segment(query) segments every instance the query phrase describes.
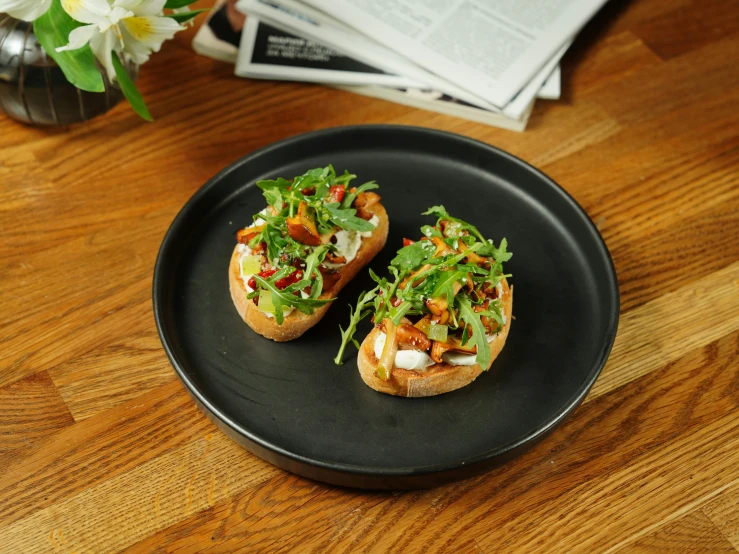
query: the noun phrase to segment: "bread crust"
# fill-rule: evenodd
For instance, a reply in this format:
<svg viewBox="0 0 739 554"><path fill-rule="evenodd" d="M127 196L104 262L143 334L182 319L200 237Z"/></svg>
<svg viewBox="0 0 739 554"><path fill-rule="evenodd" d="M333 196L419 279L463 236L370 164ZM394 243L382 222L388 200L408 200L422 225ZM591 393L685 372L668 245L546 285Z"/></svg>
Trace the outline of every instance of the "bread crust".
<svg viewBox="0 0 739 554"><path fill-rule="evenodd" d="M229 267L229 286L232 299L240 316L250 328L261 335L277 342L285 342L299 337L318 322L325 314L331 305L331 303L315 309L311 315L295 310L284 318L283 325L278 325L275 319L268 317L256 307L253 301L247 299L247 291L240 274L238 246L234 248ZM341 289L383 248L386 242L389 228L389 222L386 210L380 202L364 208L378 217L379 223L368 238L364 238L354 260L339 268L342 275L332 289L323 293L319 298L324 299L336 297Z"/></svg>
<svg viewBox="0 0 739 554"><path fill-rule="evenodd" d="M412 397L422 397L438 395L464 387L476 379L484 371L480 365L460 366L443 363L436 364L423 371L409 370L393 367L390 380L386 381L377 377L375 373L379 362L374 352L374 346L379 330L376 326L363 341L358 356L358 366L360 374L365 383L376 391L397 396ZM505 316L506 323L495 339L490 343L491 355L490 367L502 349L506 341L512 320L512 306L513 290L503 278L502 312Z"/></svg>

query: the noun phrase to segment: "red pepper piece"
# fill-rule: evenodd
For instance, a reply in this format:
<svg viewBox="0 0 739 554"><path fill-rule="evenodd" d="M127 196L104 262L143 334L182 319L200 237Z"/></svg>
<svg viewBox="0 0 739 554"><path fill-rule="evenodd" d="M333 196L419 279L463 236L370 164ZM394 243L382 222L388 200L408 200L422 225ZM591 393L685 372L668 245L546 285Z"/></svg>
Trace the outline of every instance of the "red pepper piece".
<svg viewBox="0 0 739 554"><path fill-rule="evenodd" d="M329 192L327 196L329 203L336 202L342 202L345 195L346 190L344 185L335 185L330 187Z"/></svg>

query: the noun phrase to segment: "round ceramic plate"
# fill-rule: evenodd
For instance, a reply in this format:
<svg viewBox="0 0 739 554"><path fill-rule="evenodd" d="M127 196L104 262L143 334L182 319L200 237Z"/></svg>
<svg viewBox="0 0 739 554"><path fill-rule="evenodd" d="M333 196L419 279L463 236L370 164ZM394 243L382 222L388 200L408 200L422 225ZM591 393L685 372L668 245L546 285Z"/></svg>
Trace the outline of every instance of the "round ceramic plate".
<svg viewBox="0 0 739 554"><path fill-rule="evenodd" d="M427 129L392 126L359 126L330 129L290 138L243 157L205 184L182 209L164 238L156 265L153 286L154 311L162 343L177 373L199 406L223 431L257 455L281 468L321 481L363 488L404 488L427 487L477 474L521 454L554 429L584 398L606 362L618 327L619 301L616 277L610 256L596 228L575 201L548 177L510 154L460 136ZM266 204L256 181L280 176L289 178L328 163L358 175L358 182L376 180L391 222L387 246L369 265L382 276L404 237L416 238L422 225L434 219L420 214L430 206L443 204L450 213L469 221L497 242L505 236L514 255L505 268L515 289L514 316L507 344L490 369L470 385L452 393L418 400L379 394L364 384L356 368L356 351L349 347L342 367L332 363L340 343L339 324L345 325L360 292L373 286L366 268L343 290L325 317L299 340L277 344L254 333L239 317L230 298L227 271L237 232ZM365 320L356 337L361 341L372 325Z"/></svg>

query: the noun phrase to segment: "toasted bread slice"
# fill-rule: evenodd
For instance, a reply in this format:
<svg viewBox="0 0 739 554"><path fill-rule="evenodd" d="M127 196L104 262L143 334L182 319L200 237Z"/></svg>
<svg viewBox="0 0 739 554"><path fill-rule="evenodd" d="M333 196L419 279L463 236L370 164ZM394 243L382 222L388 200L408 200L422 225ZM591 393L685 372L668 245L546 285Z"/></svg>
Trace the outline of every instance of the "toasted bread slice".
<svg viewBox="0 0 739 554"><path fill-rule="evenodd" d="M379 330L376 326L363 341L358 356L358 366L361 377L368 386L380 392L397 396L414 397L432 396L452 391L465 386L474 381L484 369L478 364L464 366L439 363L422 370L409 370L393 367L390 380L385 381L377 377L376 372L379 361L374 352L374 346ZM513 290L503 278L503 294L501 298L502 312L505 316L505 323L496 337L489 345L491 352L491 364L501 351L506 341L512 320L512 304Z"/></svg>
<svg viewBox="0 0 739 554"><path fill-rule="evenodd" d="M259 310L256 304L247 298L247 292L241 276L238 260L239 254L236 246L232 255L229 268L229 283L231 296L240 316L254 331L277 342L285 342L299 337L318 322L324 315L331 305L330 303L315 309L311 315L295 310L285 317L282 325L278 325L275 319L269 317ZM389 224L387 213L380 202L364 208L378 217L379 222L369 237L364 238L355 258L347 264L338 268L342 276L331 289L323 292L320 298L325 299L336 297L341 289L384 247L387 239Z"/></svg>

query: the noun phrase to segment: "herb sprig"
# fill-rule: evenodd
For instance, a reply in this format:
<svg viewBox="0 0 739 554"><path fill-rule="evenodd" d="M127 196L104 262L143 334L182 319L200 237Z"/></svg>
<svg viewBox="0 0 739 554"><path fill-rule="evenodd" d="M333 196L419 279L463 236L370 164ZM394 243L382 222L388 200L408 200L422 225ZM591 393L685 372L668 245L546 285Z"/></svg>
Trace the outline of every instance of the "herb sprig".
<svg viewBox="0 0 739 554"><path fill-rule="evenodd" d="M430 315L429 300L449 313L445 323L463 345L476 346L476 362L486 369L490 361L490 350L487 346L487 336L492 331L482 322L485 317L498 323L494 332L498 332L503 324L501 302L499 298L491 299L481 291L494 289L502 279L512 276L503 272L503 264L513 256L507 249L507 241L503 238L497 248L492 240L486 239L477 228L465 221L450 215L443 206L432 206L423 215L437 215L436 225L426 225L421 228L424 239L410 244L398 250L389 267L390 278L380 278L371 271L371 275L377 286L361 295L356 308L352 311L349 327L345 330L341 329L342 341L335 363L340 364L346 345L351 341L358 347L357 341L353 338L357 323L371 314L377 325L388 317L396 326L406 317Z"/></svg>
<svg viewBox="0 0 739 554"><path fill-rule="evenodd" d="M333 244L322 244L320 236L340 230L367 232L375 228L374 224L357 216L357 210L351 206L360 193L379 188L373 180L352 191L347 187L357 176L346 171L338 176L332 165L321 168L315 168L291 180L281 178L257 181L256 185L261 189L268 205L267 209L254 216L254 232L249 235L248 246L253 250L263 250L269 265L278 270L271 275L253 275L257 288L247 296L251 299L258 297L261 290L270 293L276 321L280 325L284 320L284 309L295 308L307 314L334 299L320 299L325 284L321 266L328 252L335 251ZM318 234L312 244L294 238L289 231L289 223L296 218L305 224L308 232ZM299 269L303 271L303 276L284 287L284 279L294 276Z"/></svg>

